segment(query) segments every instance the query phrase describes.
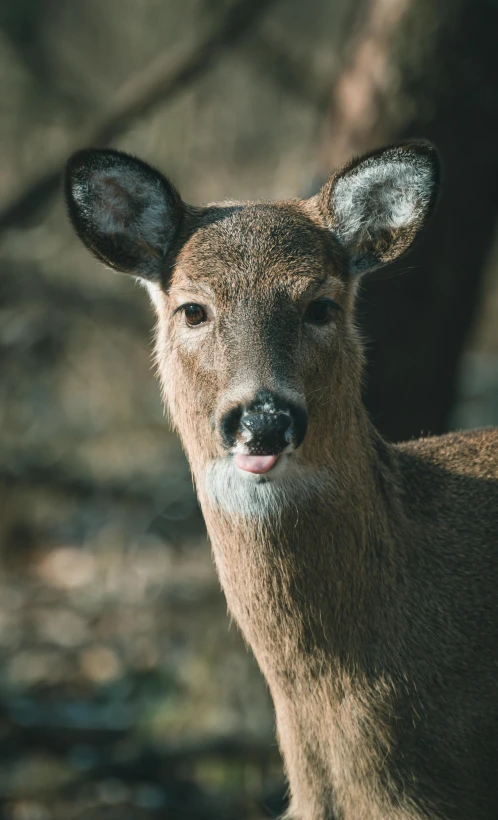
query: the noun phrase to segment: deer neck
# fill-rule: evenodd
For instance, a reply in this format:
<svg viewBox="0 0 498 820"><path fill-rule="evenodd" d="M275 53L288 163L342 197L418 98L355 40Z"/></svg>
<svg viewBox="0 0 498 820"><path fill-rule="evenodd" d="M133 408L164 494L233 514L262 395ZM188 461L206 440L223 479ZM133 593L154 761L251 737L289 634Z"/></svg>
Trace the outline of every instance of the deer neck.
<svg viewBox="0 0 498 820"><path fill-rule="evenodd" d="M350 664L368 663L368 655L378 651L392 620L385 616L390 605L395 605L394 587L395 573L393 542L390 533L397 512L393 497L395 463L392 451L371 426L363 410L348 415L348 430L340 430L340 440L323 449L323 458L315 467L298 466L276 485L224 487L225 497L207 492L205 483L197 480L199 495L220 578L229 606L267 677L287 677L301 670L307 675L322 670L324 663Z"/></svg>

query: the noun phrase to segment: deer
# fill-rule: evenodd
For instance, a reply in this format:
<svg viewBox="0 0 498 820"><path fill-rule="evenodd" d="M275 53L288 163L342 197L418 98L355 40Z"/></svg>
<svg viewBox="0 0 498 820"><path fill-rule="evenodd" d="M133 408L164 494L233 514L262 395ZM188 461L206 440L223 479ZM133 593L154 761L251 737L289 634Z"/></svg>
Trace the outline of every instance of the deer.
<svg viewBox="0 0 498 820"><path fill-rule="evenodd" d="M93 255L111 269L130 274L147 287L157 316L155 360L165 404L186 452L227 603L267 682L275 710L277 734L291 793L287 817L299 820L498 820L498 429L446 433L393 445L378 433L362 402L364 343L355 322L355 300L361 277L403 255L417 240L434 210L440 186L440 159L433 144L420 139L387 146L356 158L335 172L318 193L306 199L188 205L161 172L137 158L109 148L82 149L68 160L65 185L68 214L76 233Z"/></svg>

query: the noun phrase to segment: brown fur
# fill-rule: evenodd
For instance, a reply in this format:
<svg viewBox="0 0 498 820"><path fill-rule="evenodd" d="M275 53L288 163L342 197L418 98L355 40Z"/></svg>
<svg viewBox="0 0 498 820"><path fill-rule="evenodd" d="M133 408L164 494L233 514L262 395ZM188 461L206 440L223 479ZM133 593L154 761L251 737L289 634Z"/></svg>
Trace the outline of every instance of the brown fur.
<svg viewBox="0 0 498 820"><path fill-rule="evenodd" d="M497 820L498 816L498 556L498 430L461 433L393 446L379 438L361 403L362 350L352 315L356 281L348 271L348 251L334 233L333 186L307 202L229 204L184 210L168 248L162 280L152 291L159 319L156 358L166 402L190 460L226 599L268 682L275 706L278 733L292 794L289 816L298 820ZM210 465L228 459L218 429L221 415L262 386L305 401L310 422L304 443L292 456L294 472L282 489L270 487L266 506L258 508L259 488L247 493L247 509L227 483L225 504L213 497L207 477ZM359 257L375 262L406 249L424 223L435 197L415 225L381 234ZM302 324L303 305L325 293L342 306L326 336ZM210 320L192 332L175 309L184 302L202 303Z"/></svg>

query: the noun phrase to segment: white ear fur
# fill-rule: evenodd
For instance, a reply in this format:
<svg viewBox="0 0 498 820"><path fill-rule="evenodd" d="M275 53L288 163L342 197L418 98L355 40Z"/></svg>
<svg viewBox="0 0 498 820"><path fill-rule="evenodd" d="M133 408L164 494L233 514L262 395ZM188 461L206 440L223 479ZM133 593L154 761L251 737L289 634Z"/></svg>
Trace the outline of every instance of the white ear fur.
<svg viewBox="0 0 498 820"><path fill-rule="evenodd" d="M389 148L354 162L348 166L333 179L327 192L329 197L328 206L331 227L349 254L352 273L360 273L391 261L406 250L422 228L434 204L438 178L438 162L435 150L427 143L414 143Z"/></svg>

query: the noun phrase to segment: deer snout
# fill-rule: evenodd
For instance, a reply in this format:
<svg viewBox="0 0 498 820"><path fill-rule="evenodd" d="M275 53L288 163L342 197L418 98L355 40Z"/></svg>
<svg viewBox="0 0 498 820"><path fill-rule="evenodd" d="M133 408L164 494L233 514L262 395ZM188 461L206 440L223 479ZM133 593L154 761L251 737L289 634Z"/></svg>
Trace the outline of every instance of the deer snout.
<svg viewBox="0 0 498 820"><path fill-rule="evenodd" d="M225 447L236 455L236 464L242 469L252 472L267 472L275 463L281 454L295 450L302 442L305 436L307 427L307 413L305 408L295 402L287 400L267 390L262 390L251 401L232 407L221 416L220 431Z"/></svg>

